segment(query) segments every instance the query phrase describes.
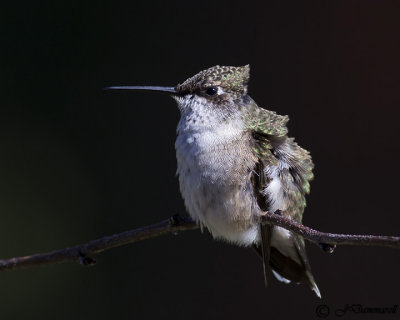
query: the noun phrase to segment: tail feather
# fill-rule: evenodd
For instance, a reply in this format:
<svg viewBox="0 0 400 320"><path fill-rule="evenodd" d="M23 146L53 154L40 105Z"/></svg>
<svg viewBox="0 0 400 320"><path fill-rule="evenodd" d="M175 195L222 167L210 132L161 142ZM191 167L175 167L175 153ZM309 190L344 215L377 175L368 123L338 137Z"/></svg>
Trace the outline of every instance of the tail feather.
<svg viewBox="0 0 400 320"><path fill-rule="evenodd" d="M266 256L262 251L269 247L269 264L275 277L280 281L287 283L295 283L308 285L320 299L321 295L317 285L311 272L311 268L306 253L304 240L299 236L289 233L287 239L280 238L279 246L275 246L271 239L265 236L269 233L265 233L261 229L261 239L270 239L269 243L262 240L259 246L253 245L254 248L263 261L265 284L268 270L268 264L266 261ZM269 235L273 237L276 235L275 230L270 230ZM291 249L285 250L285 246ZM268 244L268 247L264 247Z"/></svg>
<svg viewBox="0 0 400 320"><path fill-rule="evenodd" d="M320 299L321 295L317 285L311 272L311 268L306 254L304 240L300 237L296 235L290 234L290 237L286 241L291 241L296 250L290 254L297 254L296 258L285 253L287 252L282 252L275 247L271 247L270 265L275 272L279 275L278 280L284 279L287 281L304 284L308 285ZM297 262L300 261L300 264Z"/></svg>
<svg viewBox="0 0 400 320"><path fill-rule="evenodd" d="M267 287L268 281L268 273L270 257L270 251L271 231L271 227L268 225L261 225L260 227L261 241L261 254L263 262L264 281L265 287Z"/></svg>

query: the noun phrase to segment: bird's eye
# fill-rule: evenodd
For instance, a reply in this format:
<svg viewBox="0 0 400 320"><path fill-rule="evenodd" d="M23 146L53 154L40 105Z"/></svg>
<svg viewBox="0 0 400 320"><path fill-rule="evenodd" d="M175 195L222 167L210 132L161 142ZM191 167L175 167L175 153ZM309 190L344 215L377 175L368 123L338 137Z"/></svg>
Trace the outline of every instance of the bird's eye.
<svg viewBox="0 0 400 320"><path fill-rule="evenodd" d="M209 87L208 89L207 87L206 94L209 96L215 96L217 94L218 90L216 87Z"/></svg>

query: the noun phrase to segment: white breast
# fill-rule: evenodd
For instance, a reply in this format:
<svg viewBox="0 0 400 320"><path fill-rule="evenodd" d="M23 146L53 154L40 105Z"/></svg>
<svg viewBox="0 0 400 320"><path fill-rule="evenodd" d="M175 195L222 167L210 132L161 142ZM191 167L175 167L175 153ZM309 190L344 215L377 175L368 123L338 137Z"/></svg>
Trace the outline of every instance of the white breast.
<svg viewBox="0 0 400 320"><path fill-rule="evenodd" d="M248 175L248 170L238 170L244 168L239 151L242 146L243 129L240 122L231 123L219 126L215 129L202 131L192 130L178 130L178 136L175 144L176 148L180 189L187 209L191 217L209 230L214 237L223 239L241 245L249 245L258 240L258 227L250 222L254 204L251 196Z"/></svg>

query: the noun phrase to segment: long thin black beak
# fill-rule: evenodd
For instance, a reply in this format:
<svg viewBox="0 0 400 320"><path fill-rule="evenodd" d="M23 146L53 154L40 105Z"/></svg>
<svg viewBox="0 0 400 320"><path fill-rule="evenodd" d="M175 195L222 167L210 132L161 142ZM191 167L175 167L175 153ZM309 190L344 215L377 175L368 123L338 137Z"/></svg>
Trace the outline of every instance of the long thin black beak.
<svg viewBox="0 0 400 320"><path fill-rule="evenodd" d="M170 87L152 86L114 86L110 87L103 88L105 89L103 90L133 90L150 91L163 92L167 93L178 94L174 87Z"/></svg>

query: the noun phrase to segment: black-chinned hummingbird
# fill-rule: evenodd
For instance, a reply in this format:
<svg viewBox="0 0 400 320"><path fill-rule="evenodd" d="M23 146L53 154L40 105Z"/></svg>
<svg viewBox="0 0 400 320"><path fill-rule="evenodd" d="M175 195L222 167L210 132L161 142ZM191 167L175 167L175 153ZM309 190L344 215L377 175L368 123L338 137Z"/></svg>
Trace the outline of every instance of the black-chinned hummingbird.
<svg viewBox="0 0 400 320"><path fill-rule="evenodd" d="M286 283L292 282L307 284L320 298L320 292L314 280L307 257L303 238L281 227L262 225L259 218L265 211L277 213L301 223L305 205L305 196L310 190L309 182L313 177L313 165L309 152L301 148L293 139L287 136L287 127L288 117L279 115L274 112L260 108L247 93L247 86L249 79L249 65L239 67L217 66L204 70L175 87L137 86L110 87L105 89L148 90L169 93L177 102L181 115L177 128L177 138L175 143L180 190L189 214L202 228L206 227L214 237L241 246L253 246L263 259L265 284L269 267L277 279Z"/></svg>

